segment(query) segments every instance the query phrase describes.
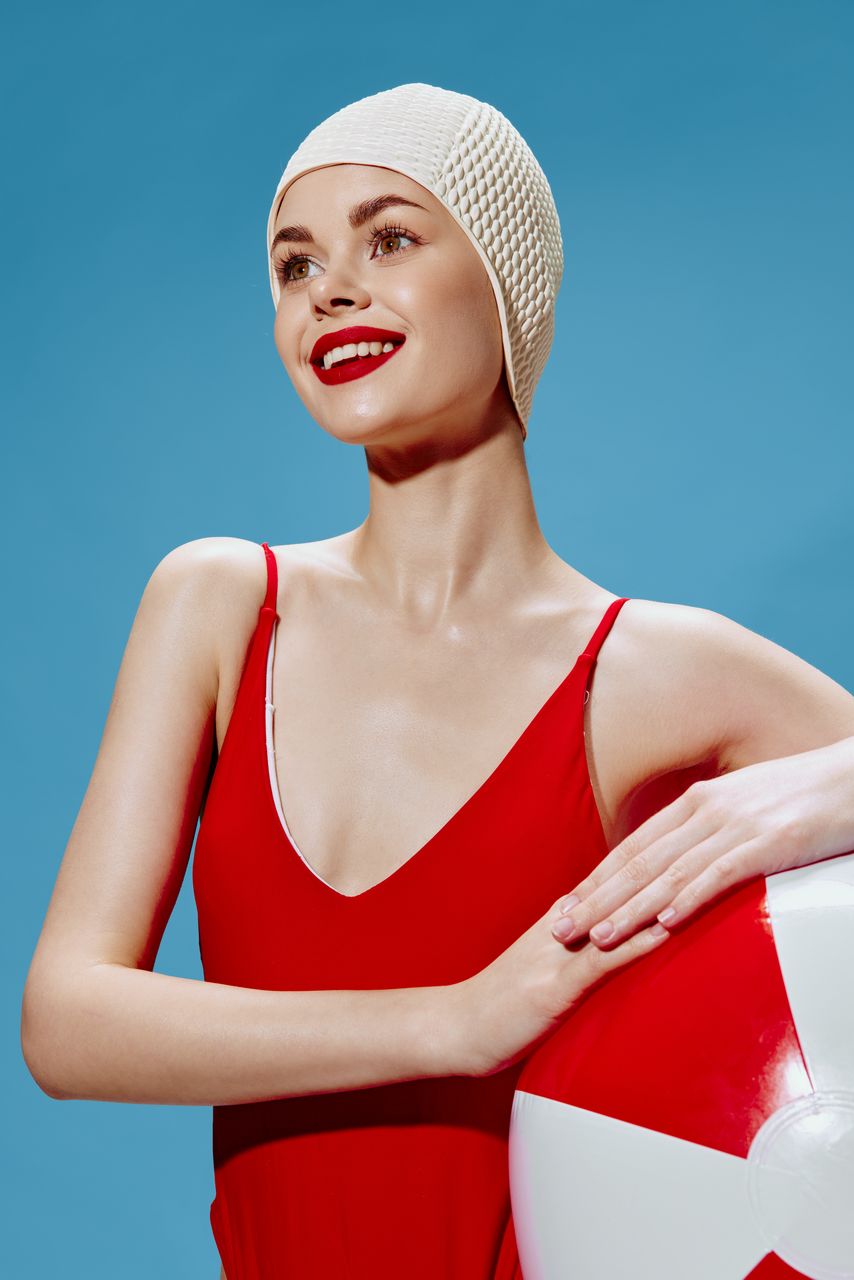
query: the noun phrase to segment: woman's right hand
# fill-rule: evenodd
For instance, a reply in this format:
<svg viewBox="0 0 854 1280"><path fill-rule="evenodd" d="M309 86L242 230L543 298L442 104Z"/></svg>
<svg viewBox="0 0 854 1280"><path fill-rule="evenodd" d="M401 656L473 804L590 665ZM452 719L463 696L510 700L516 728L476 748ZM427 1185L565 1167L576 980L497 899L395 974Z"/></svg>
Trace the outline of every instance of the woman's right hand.
<svg viewBox="0 0 854 1280"><path fill-rule="evenodd" d="M485 1077L509 1066L546 1038L586 992L609 973L661 946L671 934L657 922L650 928L636 932L619 945L604 952L586 937L566 944L555 938L550 929L558 917L563 894L549 910L485 969L450 988L457 1002L466 1074ZM663 931L660 937L653 930Z"/></svg>

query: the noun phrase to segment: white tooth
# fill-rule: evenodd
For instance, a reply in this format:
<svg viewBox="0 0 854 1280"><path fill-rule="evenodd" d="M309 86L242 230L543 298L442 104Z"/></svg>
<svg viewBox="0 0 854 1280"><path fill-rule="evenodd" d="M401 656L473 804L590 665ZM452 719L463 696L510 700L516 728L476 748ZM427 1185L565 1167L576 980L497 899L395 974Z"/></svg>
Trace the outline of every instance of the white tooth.
<svg viewBox="0 0 854 1280"><path fill-rule="evenodd" d="M370 355L370 347L369 343L365 341L362 341L357 344L357 352L359 357L364 357Z"/></svg>
<svg viewBox="0 0 854 1280"><path fill-rule="evenodd" d="M343 350L344 358L350 358L357 355L357 346L353 343L344 344Z"/></svg>
<svg viewBox="0 0 854 1280"><path fill-rule="evenodd" d="M344 348L339 346L332 349L331 353L331 359L333 364L342 359L344 352Z"/></svg>
<svg viewBox="0 0 854 1280"><path fill-rule="evenodd" d="M323 357L323 364L325 370L329 370L332 364L332 356L331 352L326 352Z"/></svg>
<svg viewBox="0 0 854 1280"><path fill-rule="evenodd" d="M383 347L381 341L372 341L368 344L369 346L370 354L373 356L377 356L382 353Z"/></svg>
<svg viewBox="0 0 854 1280"><path fill-rule="evenodd" d="M386 353L394 349L393 347L393 343L389 341L382 345L382 353Z"/></svg>

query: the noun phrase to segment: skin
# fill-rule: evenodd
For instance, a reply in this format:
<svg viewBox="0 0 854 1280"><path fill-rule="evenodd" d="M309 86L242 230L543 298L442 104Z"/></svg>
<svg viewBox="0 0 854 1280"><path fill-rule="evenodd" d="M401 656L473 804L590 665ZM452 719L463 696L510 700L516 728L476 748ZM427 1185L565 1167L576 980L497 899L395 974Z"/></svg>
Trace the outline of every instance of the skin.
<svg viewBox="0 0 854 1280"><path fill-rule="evenodd" d="M287 191L274 227L308 223L316 243L292 246L305 257L282 290L273 331L280 356L306 408L329 435L365 448L370 512L359 529L324 542L277 548L280 576L278 651L289 658L274 665L275 741L286 817L298 845L320 876L346 893L358 892L392 872L450 817L502 757L577 656L614 595L581 574L549 548L537 520L519 427L506 387L497 310L485 270L464 232L433 194L400 174L371 166L335 165L302 176ZM649 815L690 785L757 761L822 746L854 733L854 697L799 658L713 611L632 598L622 609L594 668L586 729L591 778L609 846L617 845ZM308 361L317 336L355 322L404 332L405 347L382 370L341 386L323 386ZM366 228L351 229L346 214L356 202L391 191L425 207L392 207L382 215L418 240L365 243ZM253 543L247 567L259 589L263 569ZM389 812L388 795L405 793L408 803ZM221 730L227 723L234 681L221 707ZM229 658L235 671L245 638L242 634ZM644 724L644 734L625 734L625 723ZM352 770L353 759L370 760L370 769Z"/></svg>
<svg viewBox="0 0 854 1280"><path fill-rule="evenodd" d="M615 594L586 577L551 550L537 521L519 423L505 382L498 312L485 270L473 246L442 204L411 179L374 166L336 165L304 175L287 192L275 225L308 224L313 240L294 247L308 262L282 292L273 329L276 349L305 408L326 434L365 451L369 514L358 528L318 542L278 546L280 618L273 675L274 739L284 809L294 838L316 872L342 893L355 894L387 877L423 846L492 771L573 664ZM68 845L25 991L24 1035L32 1071L49 1083L54 1061L38 1066L63 1008L75 1008L61 1028L69 1051L104 1024L111 1028L111 1049L97 1075L79 1058L83 1096L202 1102L245 1100L284 1092L251 1056L270 1035L269 1000L301 999L280 1007L293 1039L304 1009L306 1058L322 1053L319 993L260 993L129 971L150 969L183 879L214 741L223 742L267 578L258 543L223 537L199 539L171 551L151 576L129 639L93 776ZM696 783L719 781L750 764L819 749L854 734L854 697L803 660L714 611L634 598L623 607L599 654L585 715L585 742L594 794L611 851ZM393 358L364 378L328 388L317 379L308 360L317 336L356 323L400 331L407 342ZM392 191L424 206L388 208L375 221L399 223L414 239L367 242L369 227L352 228L346 215L355 204ZM513 968L496 969L496 1000L535 966L534 951L522 947ZM158 1079L133 1075L152 1044L175 1050ZM393 1059L407 1035L384 1042L378 1021L374 1053L387 1052L384 1079L412 1068ZM357 1063L365 1029L352 1013L353 1044L335 1058ZM550 939L542 964L567 950ZM270 1060L280 1064L285 1044L270 1043ZM333 1020L347 1031L350 1005Z"/></svg>
<svg viewBox="0 0 854 1280"><path fill-rule="evenodd" d="M316 242L297 246L309 261L282 291L274 328L277 350L300 397L319 425L337 439L365 449L370 513L359 529L321 543L277 548L280 570L278 653L288 653L288 667L274 663L275 733L288 824L298 844L319 874L344 893L357 893L392 872L451 816L510 746L574 660L612 597L554 554L537 523L519 425L504 379L500 321L489 280L476 252L440 201L404 176L371 166L341 165L304 174L287 192L274 227L307 223ZM356 322L405 333L402 351L374 374L332 388L320 383L308 361L317 336ZM425 206L384 211L418 241L365 244L369 228L351 229L346 212L358 202L391 191ZM388 795L406 793L408 803L389 812ZM223 700L221 728L227 724L234 687ZM371 760L371 769L353 773L353 759ZM335 802L319 806L310 798L328 794ZM241 635L228 667L236 669Z"/></svg>

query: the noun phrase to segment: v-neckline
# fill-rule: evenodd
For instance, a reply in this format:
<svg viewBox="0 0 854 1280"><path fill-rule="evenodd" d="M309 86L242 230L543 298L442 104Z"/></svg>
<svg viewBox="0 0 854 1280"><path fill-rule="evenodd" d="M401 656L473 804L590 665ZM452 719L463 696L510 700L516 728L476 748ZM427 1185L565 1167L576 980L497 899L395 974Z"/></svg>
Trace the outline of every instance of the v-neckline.
<svg viewBox="0 0 854 1280"><path fill-rule="evenodd" d="M584 659L594 657L588 651L609 610L617 603L618 597L607 606L586 646L578 656L570 669L539 707L495 766L476 788L420 847L382 879L355 894L347 894L338 889L320 875L299 848L288 826L283 807L274 750L272 684L274 649L280 615L272 608L265 667L264 720L265 792L279 831L289 851L296 855L307 871L319 885L344 902L360 901L390 885L422 859L474 804L488 786L505 770L564 689L568 686Z"/></svg>

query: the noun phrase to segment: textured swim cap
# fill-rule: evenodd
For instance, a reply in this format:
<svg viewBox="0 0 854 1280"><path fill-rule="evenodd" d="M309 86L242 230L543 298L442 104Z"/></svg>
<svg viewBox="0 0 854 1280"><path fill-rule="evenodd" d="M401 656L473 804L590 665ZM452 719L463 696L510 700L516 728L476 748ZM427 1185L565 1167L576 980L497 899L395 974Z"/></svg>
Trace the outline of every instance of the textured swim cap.
<svg viewBox="0 0 854 1280"><path fill-rule="evenodd" d="M274 304L278 307L281 288L269 257L275 222L286 189L299 177L311 170L343 162L385 167L401 173L423 186L440 200L464 229L486 268L499 310L508 384L525 439L535 386L546 362L554 333L554 307L563 272L563 253L559 219L549 183L529 146L505 116L492 106L467 95L422 83L409 83L365 97L335 112L311 131L290 158L276 190L267 223L267 261Z"/></svg>

